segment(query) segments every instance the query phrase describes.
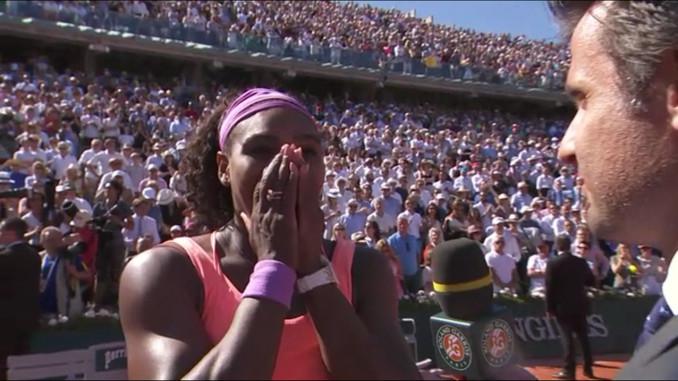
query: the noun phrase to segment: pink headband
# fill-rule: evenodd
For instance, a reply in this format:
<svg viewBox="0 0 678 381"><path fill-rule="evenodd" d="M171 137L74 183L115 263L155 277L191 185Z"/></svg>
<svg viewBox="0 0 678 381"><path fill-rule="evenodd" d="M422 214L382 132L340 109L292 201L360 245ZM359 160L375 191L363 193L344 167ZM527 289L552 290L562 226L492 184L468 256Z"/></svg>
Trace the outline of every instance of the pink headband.
<svg viewBox="0 0 678 381"><path fill-rule="evenodd" d="M305 107L295 98L275 90L263 88L253 88L243 93L234 101L229 106L222 117L219 126L219 147L223 150L228 137L235 126L242 121L257 113L268 109L280 107L296 110L307 116L315 125L315 120Z"/></svg>

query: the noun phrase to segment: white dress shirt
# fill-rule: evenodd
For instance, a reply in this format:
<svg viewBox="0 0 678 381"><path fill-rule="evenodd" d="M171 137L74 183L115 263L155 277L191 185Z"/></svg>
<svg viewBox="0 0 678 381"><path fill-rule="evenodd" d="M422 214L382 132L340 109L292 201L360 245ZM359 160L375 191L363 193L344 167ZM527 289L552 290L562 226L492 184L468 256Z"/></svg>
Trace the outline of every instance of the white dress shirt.
<svg viewBox="0 0 678 381"><path fill-rule="evenodd" d="M141 237L147 236L151 237L154 245L160 243L159 231L158 229L157 222L152 217L146 216L140 216L135 213L133 216L134 226L130 229L124 228L122 232L127 246L130 250L135 248L133 247L135 240Z"/></svg>

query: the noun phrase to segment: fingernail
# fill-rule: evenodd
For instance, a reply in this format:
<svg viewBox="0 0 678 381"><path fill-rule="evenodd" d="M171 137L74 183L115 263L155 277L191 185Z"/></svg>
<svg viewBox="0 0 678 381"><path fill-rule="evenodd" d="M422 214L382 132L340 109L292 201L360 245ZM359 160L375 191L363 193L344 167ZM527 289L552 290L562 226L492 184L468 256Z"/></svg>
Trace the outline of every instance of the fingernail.
<svg viewBox="0 0 678 381"><path fill-rule="evenodd" d="M296 172L297 170L297 166L292 162L290 162L289 165L289 170L292 172Z"/></svg>

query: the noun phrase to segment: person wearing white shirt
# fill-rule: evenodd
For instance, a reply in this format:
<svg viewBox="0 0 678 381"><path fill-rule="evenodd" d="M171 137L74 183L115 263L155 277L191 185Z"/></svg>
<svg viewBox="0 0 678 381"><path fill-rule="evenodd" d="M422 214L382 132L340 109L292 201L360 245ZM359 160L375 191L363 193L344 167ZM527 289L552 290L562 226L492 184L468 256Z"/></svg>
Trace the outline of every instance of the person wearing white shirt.
<svg viewBox="0 0 678 381"><path fill-rule="evenodd" d="M500 237L493 241L493 247L491 251L484 256L492 276L494 292L498 292L504 289L508 289L514 293L516 292L518 276L516 268L516 261L510 256L505 253L504 248L505 243L503 238Z"/></svg>
<svg viewBox="0 0 678 381"><path fill-rule="evenodd" d="M384 198L376 197L373 202L374 212L368 215L367 219L368 223L373 221L377 223L379 227L380 232L382 236L387 236L391 234L395 231L395 226L396 218L393 216L386 213L384 209Z"/></svg>
<svg viewBox="0 0 678 381"><path fill-rule="evenodd" d="M65 183L63 184L57 185L55 190L58 196L62 198L62 204L68 201L72 202L79 210L84 210L90 213L90 215L93 214L93 209L90 203L86 200L77 196L75 188L69 183Z"/></svg>
<svg viewBox="0 0 678 381"><path fill-rule="evenodd" d="M528 184L524 182L520 182L518 185L518 192L514 194L511 198L511 205L516 211L520 211L524 206L530 206L532 201L532 196L528 192Z"/></svg>
<svg viewBox="0 0 678 381"><path fill-rule="evenodd" d="M538 176L536 182L536 187L541 197L547 197L549 190L553 188L554 178L550 175L549 170L547 166L543 166L541 175Z"/></svg>
<svg viewBox="0 0 678 381"><path fill-rule="evenodd" d="M122 232L126 245L129 250L134 250L137 240L142 237L149 237L152 239L153 245L160 243L160 237L157 222L152 218L147 215L151 205L150 201L140 198L133 201L134 212L129 225L123 228Z"/></svg>
<svg viewBox="0 0 678 381"><path fill-rule="evenodd" d="M421 235L422 219L420 214L414 211L416 205L416 201L410 197L405 202L405 210L397 216L397 219L404 218L408 219L408 233L414 237L419 240Z"/></svg>
<svg viewBox="0 0 678 381"><path fill-rule="evenodd" d="M500 217L495 217L492 221L494 231L489 235L487 237L483 243L488 250L492 250L495 241L500 238L504 240L504 251L517 262L521 260L521 251L517 240L505 227L505 220Z"/></svg>
<svg viewBox="0 0 678 381"><path fill-rule="evenodd" d="M128 173L131 180L132 189L137 190L142 180L148 176L148 172L143 163L143 158L140 153L136 152L131 154L131 159L128 163L124 171Z"/></svg>
<svg viewBox="0 0 678 381"><path fill-rule="evenodd" d="M51 168L54 172L56 178L60 180L64 178L66 173L66 169L72 164L77 164L77 161L74 156L70 154L70 144L67 142L59 142L58 148L59 154L53 158L51 164Z"/></svg>
<svg viewBox="0 0 678 381"><path fill-rule="evenodd" d="M564 190L572 190L575 184L575 180L574 176L571 175L568 168L565 167L560 170L561 176L556 179L560 181Z"/></svg>
<svg viewBox="0 0 678 381"><path fill-rule="evenodd" d="M153 146L153 153L147 157L146 162L145 164L147 168L151 165L154 165L158 167L162 166L164 160L161 154L162 149L162 145L156 142Z"/></svg>
<svg viewBox="0 0 678 381"><path fill-rule="evenodd" d="M23 137L19 140L21 145L19 149L15 153L14 151L13 159L19 162L20 164L19 172L23 174L29 174L29 169L34 161L37 159L37 155L29 149L29 142L27 137Z"/></svg>
<svg viewBox="0 0 678 381"><path fill-rule="evenodd" d="M549 259L549 252L548 245L544 243L538 244L538 253L529 257L527 264L527 275L530 280L529 292L532 297L545 297L545 279L546 269Z"/></svg>
<svg viewBox="0 0 678 381"><path fill-rule="evenodd" d="M553 219L552 226L553 232L556 237L560 235L565 233L565 221L571 219L570 209L571 211L570 205L566 204L561 207L561 215Z"/></svg>
<svg viewBox="0 0 678 381"><path fill-rule="evenodd" d="M83 165L87 164L97 153L101 152L103 145L102 141L99 139L93 139L90 144L90 148L87 149L82 152L78 161L78 164Z"/></svg>
<svg viewBox="0 0 678 381"><path fill-rule="evenodd" d="M168 186L166 182L163 178L159 176L159 168L152 164L147 167L149 173L148 177L143 179L139 184L138 191L140 192L146 187L147 187L149 182L153 181L157 183L158 190L166 189Z"/></svg>
<svg viewBox="0 0 678 381"><path fill-rule="evenodd" d="M453 186L454 191L459 191L460 189L464 189L468 190L472 192L474 188L473 183L471 179L467 174L466 172L462 172L461 176L457 177L454 181Z"/></svg>
<svg viewBox="0 0 678 381"><path fill-rule="evenodd" d="M87 164L93 169L100 175L104 174L111 171L110 165L112 160L117 159L121 160L121 164L124 164L124 160L122 155L115 148L116 144L115 140L111 139L107 139L104 144L105 148L104 150L97 153L92 158Z"/></svg>

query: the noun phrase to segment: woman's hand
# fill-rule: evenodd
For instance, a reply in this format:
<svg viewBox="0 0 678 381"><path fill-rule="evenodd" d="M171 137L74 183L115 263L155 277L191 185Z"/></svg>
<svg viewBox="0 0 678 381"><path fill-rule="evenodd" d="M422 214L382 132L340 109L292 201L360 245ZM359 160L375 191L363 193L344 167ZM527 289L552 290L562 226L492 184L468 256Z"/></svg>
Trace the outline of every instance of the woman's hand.
<svg viewBox="0 0 678 381"><path fill-rule="evenodd" d="M288 147L288 152L291 157L293 162L297 164L300 169L296 209L296 213L298 224L297 238L299 250L298 265L296 269L298 274L302 276L310 274L322 268L321 255L323 244L322 238L324 226L324 216L319 204L318 190L314 188L313 180L310 173L310 164L304 161L302 148L294 146Z"/></svg>
<svg viewBox="0 0 678 381"><path fill-rule="evenodd" d="M262 177L254 190L252 210L250 217L241 212L240 216L245 224L249 234L249 241L259 260L270 259L281 261L296 270L298 262L298 241L290 238L298 235L298 225L296 213L298 196L299 168L291 159L286 144L263 171Z"/></svg>

